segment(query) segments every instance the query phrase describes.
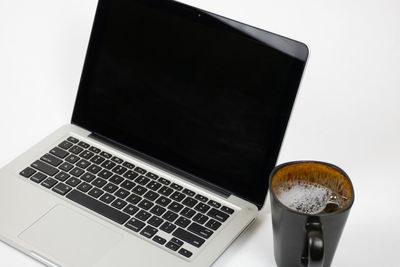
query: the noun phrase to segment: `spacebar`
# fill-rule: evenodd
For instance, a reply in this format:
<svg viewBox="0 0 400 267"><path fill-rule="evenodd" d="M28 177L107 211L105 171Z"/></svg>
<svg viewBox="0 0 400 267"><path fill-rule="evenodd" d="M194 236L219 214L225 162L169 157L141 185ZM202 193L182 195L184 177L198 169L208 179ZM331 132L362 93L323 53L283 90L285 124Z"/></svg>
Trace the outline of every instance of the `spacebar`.
<svg viewBox="0 0 400 267"><path fill-rule="evenodd" d="M82 205L87 208L104 216L120 224L122 224L130 218L130 216L115 209L111 208L111 207L80 192L76 190L74 190L65 196L69 199L70 199L75 202Z"/></svg>

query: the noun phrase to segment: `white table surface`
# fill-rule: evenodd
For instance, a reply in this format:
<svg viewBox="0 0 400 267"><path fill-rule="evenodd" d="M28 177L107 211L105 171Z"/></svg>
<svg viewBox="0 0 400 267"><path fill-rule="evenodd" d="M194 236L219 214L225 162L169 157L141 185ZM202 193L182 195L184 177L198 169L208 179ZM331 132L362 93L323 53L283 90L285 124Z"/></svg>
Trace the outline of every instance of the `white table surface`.
<svg viewBox="0 0 400 267"><path fill-rule="evenodd" d="M265 0L184 0L184 2L305 42L310 48L311 54L279 158L279 162L304 159L314 159L334 163L346 170L353 182L356 193L356 199L343 234L332 266L399 266L398 252L400 247L400 211L398 197L400 190L400 106L400 2L396 0L362 0L310 1L286 0L277 1ZM31 146L63 124L69 122L81 72L96 4L95 0L0 0L0 168ZM254 226L234 243L214 265L218 267L251 266L275 266L273 255L271 218L267 202ZM41 266L41 264L0 242L0 266Z"/></svg>

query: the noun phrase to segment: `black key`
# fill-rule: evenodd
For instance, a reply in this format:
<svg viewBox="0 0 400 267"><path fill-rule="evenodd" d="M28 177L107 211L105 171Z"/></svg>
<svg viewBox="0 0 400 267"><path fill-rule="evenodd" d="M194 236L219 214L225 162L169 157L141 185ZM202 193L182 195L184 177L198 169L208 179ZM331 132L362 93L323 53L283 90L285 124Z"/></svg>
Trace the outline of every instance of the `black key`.
<svg viewBox="0 0 400 267"><path fill-rule="evenodd" d="M179 228L175 231L174 231L172 235L192 245L196 247L200 247L205 241L205 240L185 230L181 228Z"/></svg>
<svg viewBox="0 0 400 267"><path fill-rule="evenodd" d="M117 165L113 162L108 160L107 160L101 164L101 168L102 167L106 169L110 170Z"/></svg>
<svg viewBox="0 0 400 267"><path fill-rule="evenodd" d="M118 189L118 185L117 187L116 185L112 183L109 183L105 186L104 186L103 190L109 193L113 193Z"/></svg>
<svg viewBox="0 0 400 267"><path fill-rule="evenodd" d="M154 204L151 202L145 199L144 199L137 205L141 208L145 210L149 210Z"/></svg>
<svg viewBox="0 0 400 267"><path fill-rule="evenodd" d="M64 172L59 172L55 177L56 179L63 182L70 177L70 175Z"/></svg>
<svg viewBox="0 0 400 267"><path fill-rule="evenodd" d="M120 198L123 199L125 199L130 194L129 191L128 191L124 189L120 188L114 195L115 195Z"/></svg>
<svg viewBox="0 0 400 267"><path fill-rule="evenodd" d="M77 155L83 151L83 148L82 148L78 146L75 145L68 150L68 151L76 155Z"/></svg>
<svg viewBox="0 0 400 267"><path fill-rule="evenodd" d="M47 154L43 156L42 155L41 160L51 165L56 167L60 165L63 161L60 159L52 155L48 154Z"/></svg>
<svg viewBox="0 0 400 267"><path fill-rule="evenodd" d="M93 174L96 174L102 170L102 168L94 164L93 164L87 168L87 171Z"/></svg>
<svg viewBox="0 0 400 267"><path fill-rule="evenodd" d="M189 208L185 207L180 213L182 215L186 217L187 218L189 218L193 217L196 212L193 210Z"/></svg>
<svg viewBox="0 0 400 267"><path fill-rule="evenodd" d="M95 179L95 175L88 173L86 173L79 178L89 183L94 179Z"/></svg>
<svg viewBox="0 0 400 267"><path fill-rule="evenodd" d="M133 190L132 188L132 192L133 192L139 195L143 195L147 190L147 189L139 185L137 185Z"/></svg>
<svg viewBox="0 0 400 267"><path fill-rule="evenodd" d="M109 180L111 182L117 185L118 185L123 181L125 180L121 177L117 175L113 175Z"/></svg>
<svg viewBox="0 0 400 267"><path fill-rule="evenodd" d="M41 185L47 188L50 188L57 184L59 182L55 179L51 178L48 178L42 182Z"/></svg>
<svg viewBox="0 0 400 267"><path fill-rule="evenodd" d="M67 141L64 141L58 145L60 147L66 150L67 150L72 146L74 145L72 143Z"/></svg>
<svg viewBox="0 0 400 267"><path fill-rule="evenodd" d="M158 231L157 229L153 227L148 225L149 226L147 226L139 233L142 235L148 238L152 238Z"/></svg>
<svg viewBox="0 0 400 267"><path fill-rule="evenodd" d="M112 157L112 155L108 153L103 151L103 152L100 153L101 156L108 159Z"/></svg>
<svg viewBox="0 0 400 267"><path fill-rule="evenodd" d="M172 199L178 202L179 202L185 198L186 196L183 194L179 192L175 192L169 197Z"/></svg>
<svg viewBox="0 0 400 267"><path fill-rule="evenodd" d="M83 159L81 159L76 165L81 168L84 169L88 167L91 163L90 162Z"/></svg>
<svg viewBox="0 0 400 267"><path fill-rule="evenodd" d="M168 180L162 177L161 176L158 180L158 182L159 182L165 185L169 185L171 182Z"/></svg>
<svg viewBox="0 0 400 267"><path fill-rule="evenodd" d="M125 207L123 211L131 215L133 215L140 209L130 204L129 205Z"/></svg>
<svg viewBox="0 0 400 267"><path fill-rule="evenodd" d="M125 200L135 205L140 201L143 199L135 194L132 194ZM129 192L128 193L129 195Z"/></svg>
<svg viewBox="0 0 400 267"><path fill-rule="evenodd" d="M69 173L73 175L74 176L78 177L82 175L84 172L85 171L77 167L76 167L69 172Z"/></svg>
<svg viewBox="0 0 400 267"><path fill-rule="evenodd" d="M195 197L195 199L199 200L203 202L207 202L208 200L209 199L199 194L198 193Z"/></svg>
<svg viewBox="0 0 400 267"><path fill-rule="evenodd" d="M172 188L178 191L180 191L184 188L183 187L175 183L173 183L169 186Z"/></svg>
<svg viewBox="0 0 400 267"><path fill-rule="evenodd" d="M65 196L69 199L70 199L75 202L82 205L87 208L104 216L117 223L122 224L128 220L130 216L109 206L82 193L76 190L72 191Z"/></svg>
<svg viewBox="0 0 400 267"><path fill-rule="evenodd" d="M207 212L210 208L211 207L203 203L198 203L200 204L196 205L194 209L198 211L203 213Z"/></svg>
<svg viewBox="0 0 400 267"><path fill-rule="evenodd" d="M184 189L182 192L187 195L193 197L195 194L195 192L188 189Z"/></svg>
<svg viewBox="0 0 400 267"><path fill-rule="evenodd" d="M140 176L137 178L135 180L136 183L143 185L147 184L150 180L149 178L145 178L147 177L140 175L142 176Z"/></svg>
<svg viewBox="0 0 400 267"><path fill-rule="evenodd" d="M168 233L171 233L176 227L175 225L169 222L167 222L163 223L160 227L160 229Z"/></svg>
<svg viewBox="0 0 400 267"><path fill-rule="evenodd" d="M234 212L234 210L228 207L224 206L221 208L221 211L225 212L229 214L233 214Z"/></svg>
<svg viewBox="0 0 400 267"><path fill-rule="evenodd" d="M73 137L69 137L67 140L71 142L76 144L77 142L78 144L79 140Z"/></svg>
<svg viewBox="0 0 400 267"><path fill-rule="evenodd" d="M151 217L151 214L149 212L142 210L140 210L135 216L135 218L139 219L143 221L145 221Z"/></svg>
<svg viewBox="0 0 400 267"><path fill-rule="evenodd" d="M94 189L90 190L88 194L93 197L96 198L100 197L104 192L101 190L97 188L92 188Z"/></svg>
<svg viewBox="0 0 400 267"><path fill-rule="evenodd" d="M165 197L161 196L161 197L157 199L156 203L164 207L166 207L171 201L171 200Z"/></svg>
<svg viewBox="0 0 400 267"><path fill-rule="evenodd" d="M73 164L79 160L80 158L78 156L74 155L70 154L72 155L70 155L64 159L66 160L66 161Z"/></svg>
<svg viewBox="0 0 400 267"><path fill-rule="evenodd" d="M33 163L32 163L31 167L32 167L50 176L52 176L59 172L57 169L49 165L48 164L38 160Z"/></svg>
<svg viewBox="0 0 400 267"><path fill-rule="evenodd" d="M198 213L199 214L195 214L197 215L193 217L193 221L194 221L200 224L203 224L210 218L205 215Z"/></svg>
<svg viewBox="0 0 400 267"><path fill-rule="evenodd" d="M153 173L149 172L145 175L148 177L152 179L157 179L159 176Z"/></svg>
<svg viewBox="0 0 400 267"><path fill-rule="evenodd" d="M125 200L120 199L116 199L111 205L116 208L119 209L121 209L127 205L127 202L123 201Z"/></svg>
<svg viewBox="0 0 400 267"><path fill-rule="evenodd" d="M177 252L187 258L190 258L193 254L193 253L183 248L182 248Z"/></svg>
<svg viewBox="0 0 400 267"><path fill-rule="evenodd" d="M152 216L148 221L147 223L155 227L159 227L164 221L164 220L156 216Z"/></svg>
<svg viewBox="0 0 400 267"><path fill-rule="evenodd" d="M173 191L172 189L165 186L163 186L158 192L161 194L165 196L169 196Z"/></svg>
<svg viewBox="0 0 400 267"><path fill-rule="evenodd" d="M55 187L53 187L52 191L53 191L61 195L65 195L67 193L72 189L71 187L66 185L62 183L58 183Z"/></svg>
<svg viewBox="0 0 400 267"><path fill-rule="evenodd" d="M115 197L107 193L103 194L100 198L100 201L102 201L106 203L107 204L111 203L115 198Z"/></svg>
<svg viewBox="0 0 400 267"><path fill-rule="evenodd" d="M168 242L165 246L173 251L177 251L178 250L180 246L179 246L176 244L172 242Z"/></svg>
<svg viewBox="0 0 400 267"><path fill-rule="evenodd" d="M39 183L43 181L43 180L47 178L47 176L42 173L38 172L36 173L29 179L37 183Z"/></svg>
<svg viewBox="0 0 400 267"><path fill-rule="evenodd" d="M86 150L84 151L80 154L78 155L81 157L85 159L89 159L94 156L94 153Z"/></svg>
<svg viewBox="0 0 400 267"><path fill-rule="evenodd" d="M116 167L112 169L113 172L117 174L121 175L127 171L127 168L123 167L124 166L117 165Z"/></svg>
<svg viewBox="0 0 400 267"><path fill-rule="evenodd" d="M132 180L138 176L139 175L135 172L131 171L127 171L123 176L128 179L131 180Z"/></svg>
<svg viewBox="0 0 400 267"><path fill-rule="evenodd" d="M198 201L190 197L187 197L182 203L187 206L190 207L191 207L195 206L198 202Z"/></svg>
<svg viewBox="0 0 400 267"><path fill-rule="evenodd" d="M78 143L79 146L86 149L90 147L90 145L82 141Z"/></svg>
<svg viewBox="0 0 400 267"><path fill-rule="evenodd" d="M92 146L92 147L89 148L89 152L90 151L97 154L101 152L101 150L97 148Z"/></svg>
<svg viewBox="0 0 400 267"><path fill-rule="evenodd" d="M135 185L135 183L128 180L125 180L120 186L128 190L131 190Z"/></svg>
<svg viewBox="0 0 400 267"><path fill-rule="evenodd" d="M181 217L178 218L175 222L175 224L183 228L185 228L189 225L191 221L188 219L181 216Z"/></svg>
<svg viewBox="0 0 400 267"><path fill-rule="evenodd" d="M74 165L71 164L67 162L62 163L59 167L59 169L60 169L67 172L71 170L73 167L74 169Z"/></svg>
<svg viewBox="0 0 400 267"><path fill-rule="evenodd" d="M206 214L209 216L213 218L219 220L217 221L225 222L229 217L229 215L214 208L213 208Z"/></svg>
<svg viewBox="0 0 400 267"><path fill-rule="evenodd" d="M135 165L128 162L124 162L122 165L127 168L129 169L133 169L135 166Z"/></svg>
<svg viewBox="0 0 400 267"><path fill-rule="evenodd" d="M72 177L66 181L66 185L67 184L71 186L74 187L81 183L80 179L73 177Z"/></svg>
<svg viewBox="0 0 400 267"><path fill-rule="evenodd" d="M100 156L97 155L93 157L90 159L91 162L99 165L103 162L104 162L105 158L104 158Z"/></svg>
<svg viewBox="0 0 400 267"><path fill-rule="evenodd" d="M150 211L152 213L158 216L161 216L166 210L166 209L158 205L154 206Z"/></svg>
<svg viewBox="0 0 400 267"><path fill-rule="evenodd" d="M183 241L180 240L174 237L174 239L173 237L170 241L178 245L179 247L183 245L184 244Z"/></svg>
<svg viewBox="0 0 400 267"><path fill-rule="evenodd" d="M119 164L122 164L123 162L123 160L119 158L114 156L111 160Z"/></svg>
<svg viewBox="0 0 400 267"><path fill-rule="evenodd" d="M159 196L160 195L155 192L150 190L145 194L144 195L145 198L150 200L153 201L159 197Z"/></svg>
<svg viewBox="0 0 400 267"><path fill-rule="evenodd" d="M162 185L159 183L155 181L151 181L146 187L152 190L157 191Z"/></svg>
<svg viewBox="0 0 400 267"><path fill-rule="evenodd" d="M200 225L196 223L192 223L187 229L191 232L192 232L204 238L208 239L213 233L213 231Z"/></svg>
<svg viewBox="0 0 400 267"><path fill-rule="evenodd" d="M86 192L90 190L93 186L85 182L81 183L77 188L79 190L83 192Z"/></svg>
<svg viewBox="0 0 400 267"><path fill-rule="evenodd" d="M165 239L161 237L156 235L152 240L156 242L157 243L162 245L166 243L166 240Z"/></svg>
<svg viewBox="0 0 400 267"><path fill-rule="evenodd" d="M126 227L135 232L137 232L141 230L146 224L136 219L132 218L129 222L125 224L125 228Z"/></svg>
<svg viewBox="0 0 400 267"><path fill-rule="evenodd" d="M21 170L20 174L21 175L26 178L28 178L33 175L36 171L33 169L29 167L25 168L22 172Z"/></svg>
<svg viewBox="0 0 400 267"><path fill-rule="evenodd" d="M147 171L139 167L136 167L134 170L139 173L141 174L145 174Z"/></svg>
<svg viewBox="0 0 400 267"><path fill-rule="evenodd" d="M100 188L102 188L106 183L107 185L107 181L101 178L96 178L91 184Z"/></svg>
<svg viewBox="0 0 400 267"><path fill-rule="evenodd" d="M52 154L60 158L64 158L68 155L70 154L66 151L58 147L53 148L50 152L50 154Z"/></svg>
<svg viewBox="0 0 400 267"><path fill-rule="evenodd" d="M102 170L102 171L98 173L98 176L103 178L106 179L107 179L113 175L113 173L107 170Z"/></svg>
<svg viewBox="0 0 400 267"><path fill-rule="evenodd" d="M178 203L174 201L174 202L169 205L168 208L169 209L175 212L179 212L183 207L183 205Z"/></svg>
<svg viewBox="0 0 400 267"><path fill-rule="evenodd" d="M213 230L217 230L222 224L219 222L215 220L211 219L204 225L207 227Z"/></svg>
<svg viewBox="0 0 400 267"><path fill-rule="evenodd" d="M168 211L161 217L171 222L175 221L178 217L179 216L175 213L171 211Z"/></svg>
<svg viewBox="0 0 400 267"><path fill-rule="evenodd" d="M221 204L215 201L211 200L209 200L208 203L210 205L213 207L219 209L217 208L221 207Z"/></svg>

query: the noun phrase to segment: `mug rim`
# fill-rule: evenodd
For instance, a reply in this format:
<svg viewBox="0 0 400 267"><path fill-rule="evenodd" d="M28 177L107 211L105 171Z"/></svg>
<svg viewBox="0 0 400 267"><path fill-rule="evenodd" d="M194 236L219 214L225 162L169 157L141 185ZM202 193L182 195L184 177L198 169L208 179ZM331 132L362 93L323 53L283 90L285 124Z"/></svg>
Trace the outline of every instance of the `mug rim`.
<svg viewBox="0 0 400 267"><path fill-rule="evenodd" d="M351 179L343 169L331 163L321 161L311 160L299 160L295 161L291 161L280 164L274 167L270 174L269 179L269 187L271 196L276 200L279 205L287 210L296 214L314 217L324 217L342 213L350 209L354 203L355 195L354 188ZM290 208L283 204L278 198L274 192L272 186L272 179L276 172L282 168L289 165L300 164L302 163L315 163L325 165L330 167L338 171L345 176L349 183L351 187L352 197L349 203L344 207L336 211L329 213L313 214L309 214L297 211Z"/></svg>

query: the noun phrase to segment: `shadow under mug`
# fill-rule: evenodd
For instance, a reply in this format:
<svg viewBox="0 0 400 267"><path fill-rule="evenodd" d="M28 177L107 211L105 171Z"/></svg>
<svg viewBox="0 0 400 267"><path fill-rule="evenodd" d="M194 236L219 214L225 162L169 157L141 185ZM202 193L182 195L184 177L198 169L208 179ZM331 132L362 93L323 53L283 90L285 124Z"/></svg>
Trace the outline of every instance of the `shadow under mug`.
<svg viewBox="0 0 400 267"><path fill-rule="evenodd" d="M280 267L328 267L330 266L349 213L354 201L354 192L352 184L348 176L343 170L336 166L331 164L317 161L296 161L282 164L274 168L270 176L269 182L274 244L274 254L276 263ZM286 206L277 198L276 194L282 185L299 181L310 183L319 184L344 197L345 200L342 206L336 210L311 215L297 211Z"/></svg>

